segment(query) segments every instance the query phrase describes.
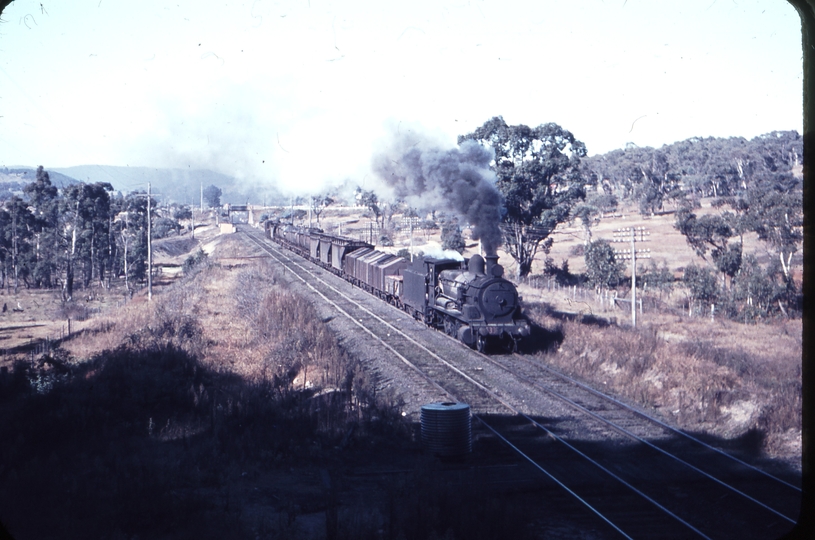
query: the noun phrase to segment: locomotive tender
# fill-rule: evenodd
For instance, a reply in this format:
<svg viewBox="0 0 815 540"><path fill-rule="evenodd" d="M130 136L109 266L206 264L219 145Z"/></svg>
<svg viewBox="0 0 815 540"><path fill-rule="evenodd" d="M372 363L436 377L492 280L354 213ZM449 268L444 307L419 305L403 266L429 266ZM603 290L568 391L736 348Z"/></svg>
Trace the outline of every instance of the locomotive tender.
<svg viewBox="0 0 815 540"><path fill-rule="evenodd" d="M498 257L474 255L465 261L447 258L421 257L411 262L397 256L375 250L371 244L346 237L326 234L320 229L299 227L271 221L266 221L266 232L269 238L404 311L483 353L490 342L503 344L508 350L515 351L520 340L530 334L529 323L521 312L517 290L511 282L503 278L503 267L497 263Z"/></svg>

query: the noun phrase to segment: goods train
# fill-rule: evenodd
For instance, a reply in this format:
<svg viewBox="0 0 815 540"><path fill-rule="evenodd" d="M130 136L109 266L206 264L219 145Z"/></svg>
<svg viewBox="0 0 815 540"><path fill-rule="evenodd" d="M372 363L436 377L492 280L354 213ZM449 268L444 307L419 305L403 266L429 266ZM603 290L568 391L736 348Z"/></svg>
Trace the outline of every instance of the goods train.
<svg viewBox="0 0 815 540"><path fill-rule="evenodd" d="M474 255L467 260L459 260L448 258L420 257L411 262L401 257L375 250L371 244L346 237L327 234L320 229L299 227L272 221L266 221L266 233L269 238L385 301L405 311L428 325L443 331L483 353L488 345L501 345L514 353L521 339L529 335L531 326L521 312L517 290L511 282L503 278L503 267L497 263L498 257Z"/></svg>

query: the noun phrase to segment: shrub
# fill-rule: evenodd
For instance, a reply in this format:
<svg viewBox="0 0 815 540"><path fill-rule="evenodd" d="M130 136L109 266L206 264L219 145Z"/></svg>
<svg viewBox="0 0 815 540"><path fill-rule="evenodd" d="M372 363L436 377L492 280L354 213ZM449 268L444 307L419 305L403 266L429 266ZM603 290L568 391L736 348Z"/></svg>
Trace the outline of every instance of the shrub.
<svg viewBox="0 0 815 540"><path fill-rule="evenodd" d="M622 264L617 261L612 247L606 240L599 240L591 243L585 252L586 274L588 281L596 286L603 287L615 287L622 281L623 277Z"/></svg>
<svg viewBox="0 0 815 540"><path fill-rule="evenodd" d="M641 279L644 287L646 287L659 290L661 292L670 292L673 288L674 282L675 280L673 274L664 262L659 268L652 260L650 265L642 275Z"/></svg>
<svg viewBox="0 0 815 540"><path fill-rule="evenodd" d="M685 268L683 277L683 281L687 287L692 300L705 303L714 303L719 296L720 292L717 278L709 268L700 268L693 264Z"/></svg>
<svg viewBox="0 0 815 540"><path fill-rule="evenodd" d="M193 274L194 269L199 268L207 262L208 258L207 254L200 248L195 254L188 257L185 261L183 265L182 269L185 275L189 275Z"/></svg>
<svg viewBox="0 0 815 540"><path fill-rule="evenodd" d="M571 256L577 257L581 257L585 256L585 245L583 244L577 244L571 247L568 254Z"/></svg>
<svg viewBox="0 0 815 540"><path fill-rule="evenodd" d="M177 234L181 231L181 226L178 221L168 218L162 217L155 220L152 232L154 238L159 239L167 237L173 230Z"/></svg>
<svg viewBox="0 0 815 540"><path fill-rule="evenodd" d="M556 266L551 258L547 257L544 264L544 275L555 277L556 282L560 285L566 286L578 284L579 279L578 277L570 272L567 258L563 259L560 267Z"/></svg>
<svg viewBox="0 0 815 540"><path fill-rule="evenodd" d="M461 229L457 223L445 223L442 227L441 232L442 248L446 250L454 250L460 253L463 253L465 247L465 242L461 233Z"/></svg>

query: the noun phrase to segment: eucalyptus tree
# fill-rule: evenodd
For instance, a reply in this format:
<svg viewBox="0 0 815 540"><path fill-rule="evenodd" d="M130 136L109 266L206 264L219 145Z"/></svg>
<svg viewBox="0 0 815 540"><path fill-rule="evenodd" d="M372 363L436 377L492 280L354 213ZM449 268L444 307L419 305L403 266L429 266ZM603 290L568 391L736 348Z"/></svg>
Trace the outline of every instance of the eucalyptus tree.
<svg viewBox="0 0 815 540"><path fill-rule="evenodd" d="M789 175L782 175L772 180L764 181L751 190L747 198L748 209L746 213L747 224L779 259L786 282L792 282L792 259L803 239L803 193L801 181Z"/></svg>
<svg viewBox="0 0 815 540"><path fill-rule="evenodd" d="M528 275L538 248L548 253L552 243L551 235L557 226L569 220L572 207L585 197L584 185L586 181L580 171L580 159L586 156L586 145L575 138L571 132L554 123L543 124L533 128L523 125L508 125L501 116L490 119L471 133L458 137L459 145L467 140L473 140L493 148L494 156L491 166L496 175L496 186L504 199L504 215L501 229L504 246L517 264L518 278Z"/></svg>
<svg viewBox="0 0 815 540"><path fill-rule="evenodd" d="M90 184L80 183L65 187L61 201L62 215L64 222L63 229L66 247L66 292L68 297L72 297L74 268L77 261L81 262L83 271L83 284L86 288L96 276L103 282L107 260L111 252L109 229L110 225L110 193L113 189L110 183L96 183Z"/></svg>
<svg viewBox="0 0 815 540"><path fill-rule="evenodd" d="M317 222L318 228L320 224L320 217L321 215L327 207L334 203L334 201L331 197L320 195L322 196L312 197L310 202L311 210L315 217Z"/></svg>
<svg viewBox="0 0 815 540"><path fill-rule="evenodd" d="M366 207L370 210L374 217L374 221L378 224L380 223L380 219L382 220L381 227L384 228L385 216L382 207L383 206L375 192L371 190L364 190L358 186L355 193L355 198L357 205Z"/></svg>
<svg viewBox="0 0 815 540"><path fill-rule="evenodd" d="M59 193L57 188L51 184L49 173L40 165L37 169L35 181L25 186L24 193L28 199L33 214L32 235L34 258L34 266L32 270L33 281L38 287L52 287L58 274L58 266L60 247L59 223L60 219L59 202Z"/></svg>
<svg viewBox="0 0 815 540"><path fill-rule="evenodd" d="M34 218L27 204L20 197L12 196L3 206L0 218L0 249L4 264L4 280L7 286L11 285L9 278L13 277L15 295L18 289L20 277L28 283L32 262L31 251L31 237Z"/></svg>
<svg viewBox="0 0 815 540"><path fill-rule="evenodd" d="M145 279L147 267L147 194L142 192L132 192L125 197L116 199L114 206L115 214L112 231L116 238L116 268L121 271L125 278L126 289L132 291L132 282Z"/></svg>
<svg viewBox="0 0 815 540"><path fill-rule="evenodd" d="M699 256L708 261L708 250L711 259L718 271L732 279L740 269L742 258L742 241L730 243L730 239L738 234L732 225L736 220L736 216L731 212L724 212L720 214L710 214L699 217L685 208L677 212L675 227L685 238L687 242Z"/></svg>

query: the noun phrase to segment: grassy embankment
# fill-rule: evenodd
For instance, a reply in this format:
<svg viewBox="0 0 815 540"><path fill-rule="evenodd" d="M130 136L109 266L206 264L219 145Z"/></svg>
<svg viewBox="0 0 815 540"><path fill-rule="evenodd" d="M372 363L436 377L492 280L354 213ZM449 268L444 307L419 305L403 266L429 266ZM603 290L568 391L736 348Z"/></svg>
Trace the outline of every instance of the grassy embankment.
<svg viewBox="0 0 815 540"><path fill-rule="evenodd" d="M0 519L19 540L57 538L426 538L434 534L462 538L487 538L501 528L523 538L525 522L500 495L483 489L451 501L455 490L433 475L434 464L422 458L391 397L377 395L366 373L342 349L312 306L278 279L271 265L260 261L244 264L204 264L174 283L157 286L151 304L140 296L91 320L50 354L9 358L14 368L0 373L0 501ZM373 485L370 493L361 499L341 479L346 467L391 462L409 472ZM234 236L217 238L207 249L219 258L246 254L247 246ZM468 508L485 510L473 520Z"/></svg>
<svg viewBox="0 0 815 540"><path fill-rule="evenodd" d="M522 285L520 289L532 319L562 340L554 350L541 354L543 359L568 372L648 407L659 409L667 419L687 429L729 438L747 437L757 451L784 458L800 467L801 437L801 320L775 319L757 324L741 324L716 317L688 318L682 310L688 297L680 283L670 293L647 290L645 309L638 330L628 328L629 312L624 303L616 309L589 297L575 302L563 291L546 291ZM677 279L688 264L710 265L695 254L674 225L674 213L641 217L633 207L623 207L617 215L602 219L593 229L593 239L612 239L617 228L645 227L651 235L637 248L651 248L651 260L640 261L640 274L651 263L667 267ZM586 234L578 222L558 227L554 235L555 242L550 255L558 267L564 259L573 274L586 270L581 251ZM558 319L558 312L589 314L619 322L604 328ZM330 228L345 218L344 231L363 233L367 222L326 212L324 219ZM745 236L745 253L754 253L764 265L772 257L753 232ZM414 244L422 250L424 241L440 242L438 229L430 234L416 232ZM533 275L543 273L545 254L539 253L533 265ZM499 251L508 276L514 276L514 261ZM409 237L400 233L391 252L410 245ZM708 200L703 200L698 215L718 212ZM794 276L800 281L800 253L793 260ZM477 243L471 242L465 256L477 252ZM628 249L629 244L614 244L621 249Z"/></svg>
<svg viewBox="0 0 815 540"><path fill-rule="evenodd" d="M658 409L666 419L687 430L729 438L747 438L756 453L782 458L800 468L802 396L801 369L801 320L783 320L761 325L746 325L724 320L677 317L647 323L636 329L613 325L603 327L574 320L555 318L556 311L546 304L529 305L528 314L540 325L549 329L557 338L551 350L537 353L542 360L567 373L572 374L648 408Z"/></svg>

